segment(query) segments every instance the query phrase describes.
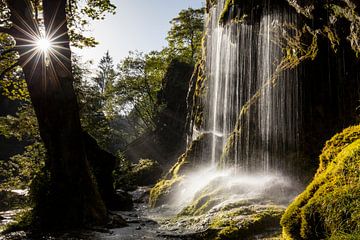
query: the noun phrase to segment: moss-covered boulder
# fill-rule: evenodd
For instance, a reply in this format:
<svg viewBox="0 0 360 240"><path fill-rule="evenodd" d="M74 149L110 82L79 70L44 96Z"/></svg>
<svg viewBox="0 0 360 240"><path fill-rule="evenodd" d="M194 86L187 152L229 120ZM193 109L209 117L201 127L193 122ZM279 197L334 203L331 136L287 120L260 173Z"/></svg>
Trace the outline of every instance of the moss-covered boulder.
<svg viewBox="0 0 360 240"><path fill-rule="evenodd" d="M280 219L284 211L284 208L277 206L273 206L269 205L261 206L251 205L251 206L236 208L231 210L227 212L218 214L211 222L210 229L218 230L214 240L226 240L249 239L263 239L268 236L278 235L277 229L279 229L280 225Z"/></svg>
<svg viewBox="0 0 360 240"><path fill-rule="evenodd" d="M176 229L186 229L188 235L191 235L193 239L224 240L251 239L266 239L266 237L272 237L279 236L281 232L280 223L280 219L285 210L284 206L263 203L257 204L250 200L238 200L222 204L221 207L213 208L209 211L195 212L193 216L180 214L169 222L166 228L176 232ZM188 211L186 214L190 214Z"/></svg>
<svg viewBox="0 0 360 240"><path fill-rule="evenodd" d="M138 164L134 165L132 169L130 174L133 179L135 184L139 186L145 186L155 184L161 177L163 171L159 163L156 161L148 159L141 159Z"/></svg>
<svg viewBox="0 0 360 240"><path fill-rule="evenodd" d="M346 129L341 133L334 136L331 140L327 142L320 157L320 166L316 175L305 191L298 196L295 200L287 209L281 221L283 228L283 237L286 239L323 239L328 238L339 239L335 236L342 236L354 234L360 230L360 130L360 126L355 126Z"/></svg>

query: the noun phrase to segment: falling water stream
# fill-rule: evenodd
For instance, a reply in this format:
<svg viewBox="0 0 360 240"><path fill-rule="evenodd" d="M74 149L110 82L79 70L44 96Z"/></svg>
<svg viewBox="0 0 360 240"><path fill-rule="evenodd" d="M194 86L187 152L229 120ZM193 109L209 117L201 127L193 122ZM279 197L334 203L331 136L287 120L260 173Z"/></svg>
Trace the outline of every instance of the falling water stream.
<svg viewBox="0 0 360 240"><path fill-rule="evenodd" d="M275 39L274 26L282 23L296 24L296 17L283 7L278 7L269 1L265 4L263 9L246 17L242 24L236 21L225 25L219 24L219 17L224 6L224 0L220 0L217 5L212 8L209 17L206 39L206 71L209 85L205 107L206 124L205 131L212 133L211 150L211 165L217 165L228 137L234 129L239 113L246 102L270 80L282 56L282 52ZM233 161L235 168L241 172L268 172L273 171L278 172L286 169L288 162L287 156L297 151L300 116L298 71L294 70L281 75L276 86L269 86L262 91L261 96L249 109L240 134L236 140L235 155Z"/></svg>
<svg viewBox="0 0 360 240"><path fill-rule="evenodd" d="M184 228L189 229L192 225L195 232L213 217L232 206L236 206L240 203L246 202L250 209L262 209L271 208L275 205L282 209L286 206L297 193L299 188L288 178L293 159L298 157L299 134L301 121L301 107L299 75L300 69L279 73L275 86L267 83L272 80L277 68L283 57L282 49L277 41L277 30L284 24L297 26L297 17L285 4L281 5L278 1L272 0L265 1L261 8L252 1L247 1L244 5L251 4L245 8L250 10L245 17L241 12L230 8L230 13L233 18L224 24L219 21L226 0L219 0L209 11L207 23L205 40L206 64L205 69L207 90L204 102L204 123L202 131L196 128L193 132L193 139L197 138L202 133L211 137L205 141L211 146L205 144L201 150L203 166L186 175L180 184L178 193L172 202L173 206L180 215L190 209L193 219L186 222ZM233 139L234 151L229 163L223 164L221 156L226 154L225 150L230 137L237 124L239 114L250 99L260 91L259 97L249 107L241 122L240 133ZM208 209L204 216L196 220L197 209ZM250 216L238 216L244 219ZM189 222L198 222L190 225Z"/></svg>

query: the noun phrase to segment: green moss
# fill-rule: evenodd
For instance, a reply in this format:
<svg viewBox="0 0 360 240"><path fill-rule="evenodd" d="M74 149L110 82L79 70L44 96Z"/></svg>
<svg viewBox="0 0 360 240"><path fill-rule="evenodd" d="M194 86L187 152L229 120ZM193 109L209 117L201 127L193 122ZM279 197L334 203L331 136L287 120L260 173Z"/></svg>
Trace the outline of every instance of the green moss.
<svg viewBox="0 0 360 240"><path fill-rule="evenodd" d="M303 193L298 196L295 200L288 208L282 218L281 223L283 227L283 237L286 239L319 239L328 238L339 233L344 233L351 234L360 228L360 159L360 143L359 126L355 126L346 129L341 133L334 136L326 145L321 156L321 164L317 174L313 180Z"/></svg>
<svg viewBox="0 0 360 240"><path fill-rule="evenodd" d="M140 186L149 185L153 184L161 178L162 170L160 164L156 161L148 159L141 159L138 164L134 166L129 174L129 177L133 180L135 184Z"/></svg>
<svg viewBox="0 0 360 240"><path fill-rule="evenodd" d="M219 21L221 22L219 23L225 23L227 20L230 10L231 7L235 5L237 1L235 0L226 0L225 5L224 3L224 7L220 15Z"/></svg>
<svg viewBox="0 0 360 240"><path fill-rule="evenodd" d="M206 84L207 80L205 72L205 60L200 60L197 64L195 73L196 75L196 80L194 93L193 98L193 107L192 112L194 125L198 127L199 129L202 126L204 121L203 116L204 107L202 103L203 98L206 94L206 89L207 91ZM203 49L205 49L205 43L203 43ZM205 59L205 56L203 56L203 59Z"/></svg>
<svg viewBox="0 0 360 240"><path fill-rule="evenodd" d="M218 214L212 221L210 228L213 229L219 229L216 239L248 239L250 235L251 237L258 233L264 232L268 229L276 228L280 226L280 219L283 212L282 208L268 206L267 208L260 209L256 209L256 207L250 208L246 208L234 209L230 212Z"/></svg>
<svg viewBox="0 0 360 240"><path fill-rule="evenodd" d="M206 213L212 208L219 203L220 199L218 198L213 198L213 196L209 195L204 195L199 197L188 206L183 209L179 214L181 216L187 215L188 216L196 216L201 215Z"/></svg>
<svg viewBox="0 0 360 240"><path fill-rule="evenodd" d="M215 239L218 240L230 240L234 239L235 240L239 239L239 228L235 226L231 225L224 228L220 231L219 232Z"/></svg>
<svg viewBox="0 0 360 240"><path fill-rule="evenodd" d="M149 203L150 207L156 207L164 203L168 200L168 196L171 190L180 182L182 178L180 177L175 177L167 181L166 179L160 181L151 189L150 194Z"/></svg>
<svg viewBox="0 0 360 240"><path fill-rule="evenodd" d="M350 234L348 233L338 233L333 235L328 239L331 240L359 240L360 238L360 230L357 231Z"/></svg>
<svg viewBox="0 0 360 240"><path fill-rule="evenodd" d="M334 160L337 155L347 146L353 142L358 139L360 139L360 125L356 125L348 128L332 137L329 141L327 141L321 155L320 156L320 166L318 170L318 173L322 172L332 160Z"/></svg>

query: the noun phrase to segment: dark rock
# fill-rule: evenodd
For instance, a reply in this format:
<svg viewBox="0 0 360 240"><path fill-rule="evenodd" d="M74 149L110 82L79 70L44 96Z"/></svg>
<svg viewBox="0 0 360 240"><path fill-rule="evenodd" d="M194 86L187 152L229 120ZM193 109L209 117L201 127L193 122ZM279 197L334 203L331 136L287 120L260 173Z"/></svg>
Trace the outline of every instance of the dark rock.
<svg viewBox="0 0 360 240"><path fill-rule="evenodd" d="M100 148L97 143L96 140L87 133L84 133L84 140L86 148L87 157L89 162L91 166L98 185L99 191L106 206L110 210L128 210L132 208L132 203L131 196L126 193L121 193L115 192L114 185L113 172L115 168L116 162L116 158L110 153Z"/></svg>
<svg viewBox="0 0 360 240"><path fill-rule="evenodd" d="M108 228L117 228L124 227L128 225L126 221L121 216L117 214L111 214L110 216L110 220L108 224L107 225Z"/></svg>
<svg viewBox="0 0 360 240"><path fill-rule="evenodd" d="M125 211L131 210L133 209L133 205L132 196L128 193L124 191L118 190L117 190L113 197L112 201L110 206L112 210Z"/></svg>

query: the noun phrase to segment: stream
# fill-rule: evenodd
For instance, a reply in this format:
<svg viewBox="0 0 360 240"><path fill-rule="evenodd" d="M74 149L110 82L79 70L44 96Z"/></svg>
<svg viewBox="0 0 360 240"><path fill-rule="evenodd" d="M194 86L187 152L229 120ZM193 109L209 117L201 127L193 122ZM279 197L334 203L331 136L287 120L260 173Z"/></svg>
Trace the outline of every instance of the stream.
<svg viewBox="0 0 360 240"><path fill-rule="evenodd" d="M210 211L206 214L197 216L184 216L175 218L176 212L167 206L163 206L153 209L149 209L148 202L150 187L138 187L138 189L129 193L133 196L134 206L133 211L115 211L109 212L110 216L115 219L119 216L126 221L127 226L123 227L116 227L112 226L102 227L72 231L44 234L40 236L32 236L22 231L10 233L11 234L0 235L0 240L81 240L134 240L145 239L164 240L168 239L179 240L184 240L209 239L209 222L218 213L215 211ZM250 201L241 208L241 212L246 213L241 218L249 218L253 215L245 212L254 211L260 213L267 211L266 207L273 206L263 202ZM6 224L12 222L16 216L22 209L15 206L11 210L2 208L0 214L0 228ZM257 233L246 239L277 239L273 236L279 236L280 232L280 227L265 229L261 232ZM25 194L13 193L18 194L18 198L23 199ZM12 195L12 199L17 196ZM282 209L287 206L281 206ZM7 202L11 202L10 198Z"/></svg>
<svg viewBox="0 0 360 240"><path fill-rule="evenodd" d="M110 215L121 216L126 221L127 226L119 228L102 228L84 229L76 231L54 233L50 234L45 234L41 236L32 237L23 231L15 232L8 234L0 234L0 240L36 240L40 239L47 240L91 240L95 239L102 240L127 240L150 239L157 239L161 240L170 239L189 239L187 235L184 235L170 231L161 230L158 221L167 221L163 218L157 217L156 220L147 217L149 213L147 201L150 188L148 187L140 187L130 194L134 197L134 209L131 211L116 211L110 212ZM17 214L24 209L19 208L17 209L7 210L1 209L0 214L0 228L4 227L7 224L13 222ZM152 216L160 216L159 212L152 212ZM25 194L19 194L18 197L23 198Z"/></svg>

